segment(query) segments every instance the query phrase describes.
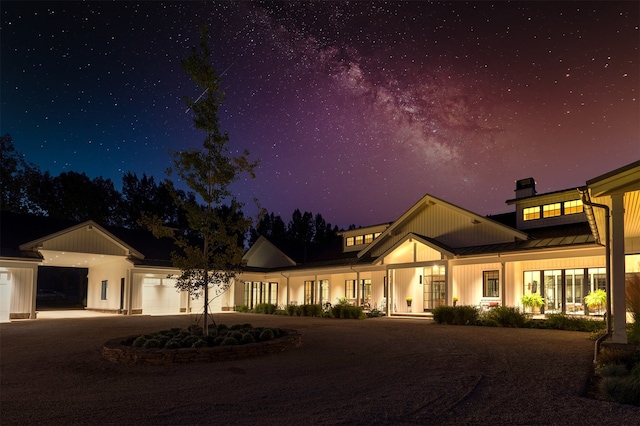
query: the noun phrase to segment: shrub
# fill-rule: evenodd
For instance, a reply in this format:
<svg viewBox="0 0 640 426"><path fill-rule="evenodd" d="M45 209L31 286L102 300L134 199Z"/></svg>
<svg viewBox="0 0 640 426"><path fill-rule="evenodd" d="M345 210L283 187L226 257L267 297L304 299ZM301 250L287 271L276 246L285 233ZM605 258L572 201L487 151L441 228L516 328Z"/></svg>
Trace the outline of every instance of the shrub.
<svg viewBox="0 0 640 426"><path fill-rule="evenodd" d="M240 343L234 338L230 337L226 337L221 341L220 346L237 345Z"/></svg>
<svg viewBox="0 0 640 426"><path fill-rule="evenodd" d="M289 316L298 316L300 315L300 311L298 306L296 305L287 305L286 308L286 310Z"/></svg>
<svg viewBox="0 0 640 426"><path fill-rule="evenodd" d="M499 307L492 308L483 314L483 318L489 321L493 321L503 327L517 327L515 328L523 327L527 321L527 318L525 314L520 312L519 308L504 306L497 306Z"/></svg>
<svg viewBox="0 0 640 426"><path fill-rule="evenodd" d="M478 309L474 306L468 306L464 305L454 307L454 316L453 323L459 325L472 325L476 324L479 317L479 313Z"/></svg>
<svg viewBox="0 0 640 426"><path fill-rule="evenodd" d="M454 319L455 315L454 312L455 308L452 306L443 305L435 307L432 312L434 321L438 324L453 324Z"/></svg>
<svg viewBox="0 0 640 426"><path fill-rule="evenodd" d="M141 335L134 340L132 344L133 347L143 347L143 346L147 339L142 335Z"/></svg>
<svg viewBox="0 0 640 426"><path fill-rule="evenodd" d="M160 348L161 346L161 344L159 340L155 339L149 339L148 341L147 339L143 345L144 348Z"/></svg>
<svg viewBox="0 0 640 426"><path fill-rule="evenodd" d="M639 406L640 406L640 363L637 363L629 373L625 375L617 375L605 376L600 383L599 388L601 392L617 402ZM616 373L620 373L621 369L616 369Z"/></svg>
<svg viewBox="0 0 640 426"><path fill-rule="evenodd" d="M366 317L361 307L353 306L346 304L337 304L331 308L331 313L334 318L351 319L358 319Z"/></svg>
<svg viewBox="0 0 640 426"><path fill-rule="evenodd" d="M601 329L605 326L604 321L595 321L588 318L572 317L562 313L556 313L552 314L548 314L544 323L544 328L561 330L576 331L593 332Z"/></svg>
<svg viewBox="0 0 640 426"><path fill-rule="evenodd" d="M237 312L248 313L249 311L249 307L246 305L239 305L235 307L235 311Z"/></svg>
<svg viewBox="0 0 640 426"><path fill-rule="evenodd" d="M246 344L255 343L256 341L252 333L245 333L241 338L239 341L240 344Z"/></svg>
<svg viewBox="0 0 640 426"><path fill-rule="evenodd" d="M382 311L376 308L374 308L367 312L366 315L369 319L370 318L380 317L385 316L385 313Z"/></svg>
<svg viewBox="0 0 640 426"><path fill-rule="evenodd" d="M277 307L277 305L268 303L261 303L256 305L254 309L255 313L262 314L272 314L276 311Z"/></svg>
<svg viewBox="0 0 640 426"><path fill-rule="evenodd" d="M271 329L268 328L261 331L259 338L260 341L264 341L271 340L275 338L275 334L272 329Z"/></svg>
<svg viewBox="0 0 640 426"><path fill-rule="evenodd" d="M323 310L321 305L319 304L304 304L306 305L301 305L301 315L306 316L319 317L323 316Z"/></svg>

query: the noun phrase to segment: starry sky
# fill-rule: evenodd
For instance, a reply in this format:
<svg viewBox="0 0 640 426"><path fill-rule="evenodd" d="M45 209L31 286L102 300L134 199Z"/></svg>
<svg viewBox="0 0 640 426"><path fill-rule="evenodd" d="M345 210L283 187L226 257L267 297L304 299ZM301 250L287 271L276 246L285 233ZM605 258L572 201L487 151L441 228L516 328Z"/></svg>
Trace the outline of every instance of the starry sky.
<svg viewBox="0 0 640 426"><path fill-rule="evenodd" d="M180 61L199 40L199 25L208 25L213 62L227 95L220 115L222 128L229 133L231 151L250 150L251 158L261 160L256 179L242 179L233 187L252 215L251 199L257 196L262 206L288 220L295 208L322 214L325 220L340 227L391 222L427 193L482 215L511 211L504 201L514 197L515 180L534 176L539 194L569 188L640 158L639 55L639 2L398 2L394 1L310 2L131 2L13 2L1 2L1 134L10 133L17 149L31 162L55 175L70 170L112 179L119 190L123 172L145 173L161 180L170 164L169 151L201 146L203 135L194 129L183 96L198 97L199 91L180 67Z"/></svg>

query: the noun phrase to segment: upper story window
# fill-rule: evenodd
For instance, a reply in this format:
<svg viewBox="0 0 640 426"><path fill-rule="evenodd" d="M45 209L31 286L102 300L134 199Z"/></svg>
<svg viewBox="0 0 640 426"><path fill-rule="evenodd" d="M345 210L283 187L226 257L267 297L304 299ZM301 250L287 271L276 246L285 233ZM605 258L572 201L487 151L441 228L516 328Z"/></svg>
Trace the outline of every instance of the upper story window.
<svg viewBox="0 0 640 426"><path fill-rule="evenodd" d="M561 211L561 203L555 203L551 204L543 205L543 216L544 218L560 216L562 214Z"/></svg>
<svg viewBox="0 0 640 426"><path fill-rule="evenodd" d="M583 212L583 204L581 200L571 200L573 201L568 201L564 202L564 213L565 215L581 213Z"/></svg>
<svg viewBox="0 0 640 426"><path fill-rule="evenodd" d="M376 233L371 233L358 235L345 238L345 245L348 247L372 243L377 237L381 235L381 232L374 232Z"/></svg>
<svg viewBox="0 0 640 426"><path fill-rule="evenodd" d="M583 204L581 200L572 200L568 201L528 207L523 209L523 220L526 221L534 220L544 218L549 218L580 213L583 213Z"/></svg>
<svg viewBox="0 0 640 426"><path fill-rule="evenodd" d="M534 207L524 208L523 211L523 219L526 221L538 219L540 218L540 206L536 206Z"/></svg>

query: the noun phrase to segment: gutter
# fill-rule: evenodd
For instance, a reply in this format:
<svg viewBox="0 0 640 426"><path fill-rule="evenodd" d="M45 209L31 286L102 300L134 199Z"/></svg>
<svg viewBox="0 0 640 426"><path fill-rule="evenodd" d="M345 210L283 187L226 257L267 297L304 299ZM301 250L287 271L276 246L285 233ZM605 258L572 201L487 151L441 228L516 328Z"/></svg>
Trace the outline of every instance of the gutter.
<svg viewBox="0 0 640 426"><path fill-rule="evenodd" d="M593 207L604 209L605 215L605 241L606 271L605 282L606 294L606 334L597 339L594 350L594 363L596 363L602 341L610 337L612 332L611 327L611 267L610 229L610 208L606 205L591 202L586 187L576 189L580 192L582 203L587 207L585 211L588 221L597 243L603 245L597 228Z"/></svg>

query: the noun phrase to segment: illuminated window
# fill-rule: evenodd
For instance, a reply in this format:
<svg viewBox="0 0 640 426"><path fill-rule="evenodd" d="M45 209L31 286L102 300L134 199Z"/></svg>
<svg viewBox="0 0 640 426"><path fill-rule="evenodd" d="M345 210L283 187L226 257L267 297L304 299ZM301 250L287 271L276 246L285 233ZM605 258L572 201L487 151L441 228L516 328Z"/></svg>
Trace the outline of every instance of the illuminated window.
<svg viewBox="0 0 640 426"><path fill-rule="evenodd" d="M499 297L499 271L496 270L492 271L483 271L483 297Z"/></svg>
<svg viewBox="0 0 640 426"><path fill-rule="evenodd" d="M561 203L555 203L551 204L548 204L543 206L543 216L544 218L560 216L561 214Z"/></svg>
<svg viewBox="0 0 640 426"><path fill-rule="evenodd" d="M304 284L304 303L307 304L314 304L316 299L315 290L315 281L305 281Z"/></svg>
<svg viewBox="0 0 640 426"><path fill-rule="evenodd" d="M381 232L376 232L378 233L374 233L374 239L380 236L381 234Z"/></svg>
<svg viewBox="0 0 640 426"><path fill-rule="evenodd" d="M570 201L564 202L564 213L565 215L581 213L583 212L583 204L581 200L574 200Z"/></svg>
<svg viewBox="0 0 640 426"><path fill-rule="evenodd" d="M523 213L523 219L526 221L538 219L540 218L540 209L539 205L534 207L524 208Z"/></svg>
<svg viewBox="0 0 640 426"><path fill-rule="evenodd" d="M107 280L103 280L101 284L101 300L107 300L108 285L108 281Z"/></svg>
<svg viewBox="0 0 640 426"><path fill-rule="evenodd" d="M243 301L245 305L252 309L259 303L264 303L277 304L278 298L278 282L245 282L244 287L244 296Z"/></svg>
<svg viewBox="0 0 640 426"><path fill-rule="evenodd" d="M355 245L355 237L350 237L346 238L346 246L351 246Z"/></svg>
<svg viewBox="0 0 640 426"><path fill-rule="evenodd" d="M372 242L374 238L374 235L372 234L366 234L364 237L364 243L367 244Z"/></svg>
<svg viewBox="0 0 640 426"><path fill-rule="evenodd" d="M356 280L346 280L345 283L345 296L347 299L351 299L355 298L356 290Z"/></svg>
<svg viewBox="0 0 640 426"><path fill-rule="evenodd" d="M356 245L360 245L363 244L364 240L364 236L363 235L359 235L355 237L355 243Z"/></svg>

